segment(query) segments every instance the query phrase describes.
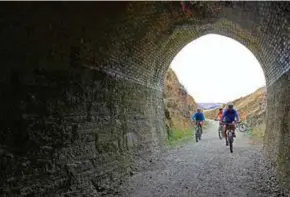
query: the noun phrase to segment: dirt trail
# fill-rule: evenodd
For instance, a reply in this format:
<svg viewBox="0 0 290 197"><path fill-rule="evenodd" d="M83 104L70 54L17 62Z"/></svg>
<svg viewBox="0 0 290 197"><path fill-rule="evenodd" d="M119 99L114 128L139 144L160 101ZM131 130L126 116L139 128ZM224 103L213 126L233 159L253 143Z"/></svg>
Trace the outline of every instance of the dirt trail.
<svg viewBox="0 0 290 197"><path fill-rule="evenodd" d="M234 144L234 153L229 153L229 148L225 146L225 142L217 138L217 124L212 122L203 137L202 141L196 143L192 142L181 147L167 152L162 155L159 162L151 166L149 171L140 172L131 177L132 178L122 185L122 190L118 196L135 197L171 197L175 196L194 197L213 197L217 196L228 197L246 197L285 196L280 193L272 172L266 166L261 151L262 145L253 145L248 138L241 133L237 133L237 137Z"/></svg>

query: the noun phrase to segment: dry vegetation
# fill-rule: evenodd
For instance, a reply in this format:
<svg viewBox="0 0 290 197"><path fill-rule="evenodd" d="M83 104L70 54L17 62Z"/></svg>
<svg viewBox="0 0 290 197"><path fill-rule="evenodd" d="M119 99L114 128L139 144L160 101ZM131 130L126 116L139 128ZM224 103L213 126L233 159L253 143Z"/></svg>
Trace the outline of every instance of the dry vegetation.
<svg viewBox="0 0 290 197"><path fill-rule="evenodd" d="M194 100L191 96L187 94L187 92L184 87L180 84L174 72L170 69L167 72L165 77L164 96L163 95L164 100L166 120L166 124L168 128L173 129L187 129L191 127L189 119L192 114L195 110L197 106L197 105Z"/></svg>
<svg viewBox="0 0 290 197"><path fill-rule="evenodd" d="M166 121L166 126L168 131L169 141L172 144L179 141L191 138L193 134L192 131L193 126L191 125L190 118L193 113L196 109L197 105L193 98L189 95L188 95L186 90L179 82L174 72L169 68L167 72L165 77L164 96L163 95L164 101Z"/></svg>
<svg viewBox="0 0 290 197"><path fill-rule="evenodd" d="M266 90L264 86L263 88L260 88L253 93L245 97L243 97L234 101L233 102L236 108L239 112L239 114L242 120L246 120L248 117L253 116L259 115L264 112L263 108L261 107L261 103L262 103L265 97Z"/></svg>

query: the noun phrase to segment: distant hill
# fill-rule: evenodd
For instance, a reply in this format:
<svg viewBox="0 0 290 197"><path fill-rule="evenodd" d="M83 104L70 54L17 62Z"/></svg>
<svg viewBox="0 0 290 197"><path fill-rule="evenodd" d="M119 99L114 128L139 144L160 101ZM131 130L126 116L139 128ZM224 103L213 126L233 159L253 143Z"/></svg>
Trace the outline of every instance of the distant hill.
<svg viewBox="0 0 290 197"><path fill-rule="evenodd" d="M199 107L200 107L205 110L209 110L218 108L222 106L224 104L220 103L198 103Z"/></svg>

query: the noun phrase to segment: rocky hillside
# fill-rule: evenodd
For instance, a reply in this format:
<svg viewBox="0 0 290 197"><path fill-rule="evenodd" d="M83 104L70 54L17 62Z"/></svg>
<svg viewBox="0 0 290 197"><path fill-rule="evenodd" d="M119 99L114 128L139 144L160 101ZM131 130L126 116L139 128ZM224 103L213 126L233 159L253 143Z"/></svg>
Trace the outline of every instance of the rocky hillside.
<svg viewBox="0 0 290 197"><path fill-rule="evenodd" d="M264 87L257 90L253 93L245 97L243 97L232 102L236 105L235 106L239 111L239 112L241 119L246 120L247 120L251 117L255 117L257 118L265 115L265 107L262 105L264 105L266 90L266 88Z"/></svg>
<svg viewBox="0 0 290 197"><path fill-rule="evenodd" d="M183 86L179 82L176 75L175 74L172 69L168 69L168 70L165 77L164 94L163 98L164 98L165 111L166 119L166 125L168 129L186 129L190 127L190 123L189 119L191 115L195 110L197 108L197 104L191 96L187 94L187 92Z"/></svg>
<svg viewBox="0 0 290 197"><path fill-rule="evenodd" d="M263 122L265 115L265 107L266 89L267 88L263 87L250 94L244 97L242 97L233 101L235 107L239 112L240 116L242 120L247 120L248 123L251 124L255 125L260 123ZM214 119L216 115L218 110L207 110L209 111L205 111L205 116L210 119Z"/></svg>

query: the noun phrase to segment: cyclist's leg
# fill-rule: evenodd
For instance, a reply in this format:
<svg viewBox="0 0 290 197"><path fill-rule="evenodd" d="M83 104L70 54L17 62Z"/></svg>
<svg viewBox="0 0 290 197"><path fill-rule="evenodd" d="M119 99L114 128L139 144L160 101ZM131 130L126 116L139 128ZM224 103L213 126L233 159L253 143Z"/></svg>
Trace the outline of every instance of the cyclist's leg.
<svg viewBox="0 0 290 197"><path fill-rule="evenodd" d="M236 137L235 131L236 127L235 125L232 125L233 135L233 137Z"/></svg>
<svg viewBox="0 0 290 197"><path fill-rule="evenodd" d="M226 138L227 125L223 125L223 133Z"/></svg>

